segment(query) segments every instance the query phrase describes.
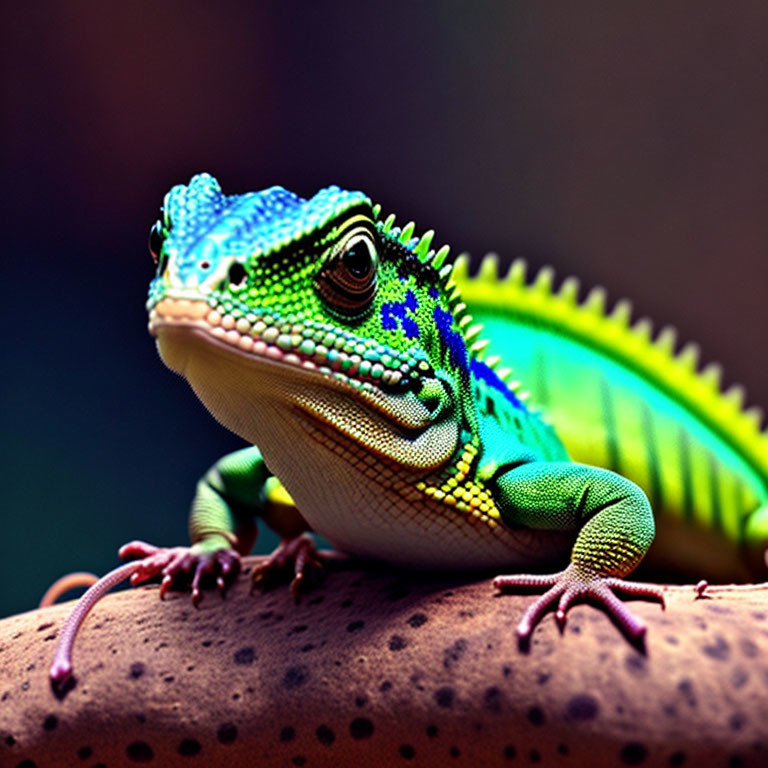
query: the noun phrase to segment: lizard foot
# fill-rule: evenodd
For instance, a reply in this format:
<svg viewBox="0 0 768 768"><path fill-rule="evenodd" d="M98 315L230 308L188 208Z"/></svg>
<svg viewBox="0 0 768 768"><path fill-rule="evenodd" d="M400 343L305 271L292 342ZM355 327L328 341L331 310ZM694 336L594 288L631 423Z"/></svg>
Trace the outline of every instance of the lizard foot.
<svg viewBox="0 0 768 768"><path fill-rule="evenodd" d="M161 576L160 594L161 600L170 588L182 588L191 585L192 601L197 608L202 598L201 586L214 582L223 596L239 572L241 564L240 554L232 548L218 549L207 551L199 544L187 547L160 548L142 541L133 541L120 548L119 555L122 559L140 559L130 578L132 586L156 577Z"/></svg>
<svg viewBox="0 0 768 768"><path fill-rule="evenodd" d="M309 591L313 586L324 578L324 560L317 550L311 534L304 533L296 537L284 539L269 557L254 568L252 575L252 587L266 585L282 579L285 574L292 567L293 577L290 584L290 590L297 603L302 593Z"/></svg>
<svg viewBox="0 0 768 768"><path fill-rule="evenodd" d="M641 642L646 632L646 625L627 608L614 593L614 591L636 597L656 600L664 606L664 592L661 586L626 581L615 577L606 577L584 571L571 564L563 571L550 575L521 575L499 576L494 579L494 586L504 592L515 591L520 588L550 587L547 591L528 607L516 629L517 636L523 643L529 640L535 627L549 608L556 603L556 619L561 628L565 625L567 609L577 600L585 600L599 604L618 625L631 642Z"/></svg>

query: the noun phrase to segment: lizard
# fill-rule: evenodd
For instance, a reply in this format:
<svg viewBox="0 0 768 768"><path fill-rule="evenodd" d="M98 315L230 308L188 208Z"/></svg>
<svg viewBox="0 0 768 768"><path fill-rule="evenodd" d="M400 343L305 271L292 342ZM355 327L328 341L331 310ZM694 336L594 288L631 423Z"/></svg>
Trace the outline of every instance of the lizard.
<svg viewBox="0 0 768 768"><path fill-rule="evenodd" d="M451 259L448 246L433 247L434 231L417 235L414 223L399 224L363 193L328 186L307 200L280 187L226 196L214 176L203 173L169 190L148 242L156 266L147 303L150 330L165 366L184 377L214 418L250 444L216 462L198 483L189 514L190 547L160 548L137 540L122 547L120 557L134 559L109 574L83 596L62 634L50 677L58 683L71 676L71 648L77 628L100 595L123 577L136 584L159 576L161 597L171 588L189 586L196 605L207 583L225 592L255 542L259 517L283 537L281 545L253 574L254 584L292 568L291 589L298 598L322 567L309 532L320 534L342 552L408 567L437 570L508 570L493 581L497 590L541 589L515 629L522 643L551 608L562 627L571 604L587 599L606 611L630 641L643 641L646 626L618 596L664 602L663 586L626 580L660 533L659 561L735 579L760 571L768 530L768 434L760 430L760 411L743 409L741 389L721 393L718 367L698 370L697 346L676 347L675 332L666 327L654 339L648 321L631 322L631 305L621 300L609 314L601 288L580 301L578 281L569 277L555 290L552 270L545 267L530 281L520 260L501 276L495 255L487 256L473 276L466 255Z"/></svg>

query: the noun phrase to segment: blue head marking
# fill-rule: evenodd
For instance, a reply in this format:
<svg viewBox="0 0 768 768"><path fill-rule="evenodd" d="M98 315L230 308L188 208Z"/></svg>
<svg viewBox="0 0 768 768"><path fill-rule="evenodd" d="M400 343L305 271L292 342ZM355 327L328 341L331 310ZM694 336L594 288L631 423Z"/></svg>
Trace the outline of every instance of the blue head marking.
<svg viewBox="0 0 768 768"><path fill-rule="evenodd" d="M461 334L452 328L453 320L452 315L444 310L439 306L436 306L433 313L434 322L441 340L444 346L448 351L449 359L450 363L464 372L467 373L469 369L468 362L468 355L464 339Z"/></svg>
<svg viewBox="0 0 768 768"><path fill-rule="evenodd" d="M491 368L484 363L477 360L472 360L470 367L471 372L478 380L482 380L491 387L501 393L515 408L525 411L526 407L515 394Z"/></svg>
<svg viewBox="0 0 768 768"><path fill-rule="evenodd" d="M401 327L407 338L417 338L419 334L418 324L408 313L415 313L418 309L418 298L410 288L406 294L405 300L401 302L384 302L381 307L381 325L384 330L397 330L398 326Z"/></svg>
<svg viewBox="0 0 768 768"><path fill-rule="evenodd" d="M332 186L321 190L308 200L279 186L239 195L224 195L218 182L213 176L204 173L193 176L188 185L173 186L163 204L171 227L165 245L166 252L174 255L176 267L184 278L196 275L201 282L208 274L201 265L215 263L220 256L233 257L242 262L255 253L268 253L279 249L322 227L334 217L357 205L371 203L363 193L351 192Z"/></svg>

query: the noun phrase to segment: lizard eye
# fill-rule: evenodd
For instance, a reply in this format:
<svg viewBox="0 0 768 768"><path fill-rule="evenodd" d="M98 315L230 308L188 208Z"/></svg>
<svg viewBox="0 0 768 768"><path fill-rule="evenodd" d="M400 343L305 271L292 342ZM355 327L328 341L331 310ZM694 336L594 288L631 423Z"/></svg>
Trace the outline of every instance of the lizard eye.
<svg viewBox="0 0 768 768"><path fill-rule="evenodd" d="M348 316L357 316L367 309L376 293L378 258L374 236L367 228L359 227L349 234L341 243L317 277L317 288L321 297L330 308Z"/></svg>
<svg viewBox="0 0 768 768"><path fill-rule="evenodd" d="M163 225L159 219L151 228L149 236L149 250L152 256L154 262L159 268L162 248L164 242Z"/></svg>

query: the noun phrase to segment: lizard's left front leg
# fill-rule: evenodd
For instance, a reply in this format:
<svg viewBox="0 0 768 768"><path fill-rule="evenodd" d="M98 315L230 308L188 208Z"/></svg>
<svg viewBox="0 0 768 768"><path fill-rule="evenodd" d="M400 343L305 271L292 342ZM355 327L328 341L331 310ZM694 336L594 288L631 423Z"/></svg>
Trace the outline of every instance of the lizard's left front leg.
<svg viewBox="0 0 768 768"><path fill-rule="evenodd" d="M497 577L493 584L504 592L520 587L549 587L548 591L530 606L517 627L517 636L526 641L549 606L557 604L557 621L564 623L567 610L576 599L587 599L601 604L631 639L638 640L645 634L645 625L614 595L614 590L626 594L664 601L662 588L654 585L627 582L621 579L637 566L653 540L654 524L651 508L647 498L640 488L630 481L610 471L568 462L539 462L519 466L500 475L495 480L497 504L503 516L510 524L549 530L578 530L569 565L563 571L550 575L514 575Z"/></svg>

